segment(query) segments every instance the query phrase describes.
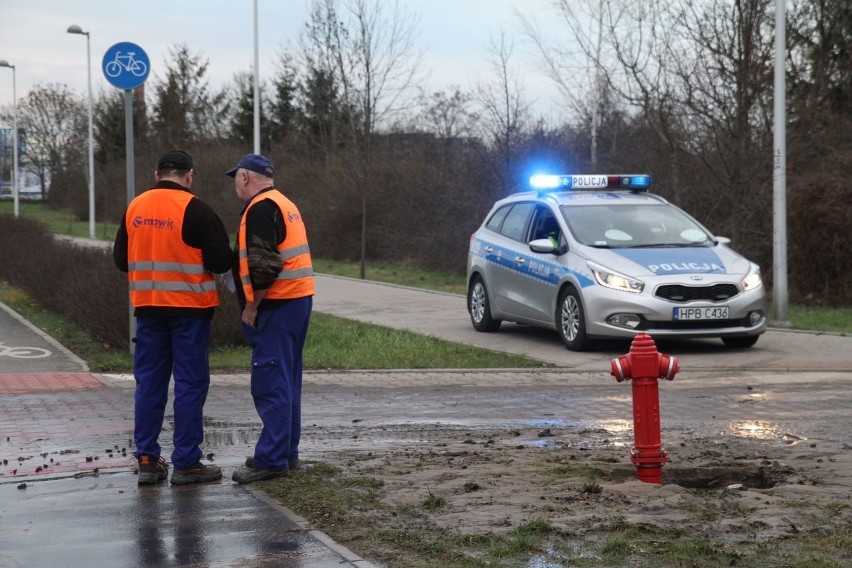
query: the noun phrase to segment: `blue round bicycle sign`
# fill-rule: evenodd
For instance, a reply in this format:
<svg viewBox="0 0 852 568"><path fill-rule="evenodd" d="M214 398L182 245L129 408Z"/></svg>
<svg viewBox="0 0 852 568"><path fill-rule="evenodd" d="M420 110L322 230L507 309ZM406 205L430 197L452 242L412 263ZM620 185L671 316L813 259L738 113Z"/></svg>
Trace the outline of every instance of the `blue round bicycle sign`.
<svg viewBox="0 0 852 568"><path fill-rule="evenodd" d="M144 50L136 44L128 42L121 42L114 45L107 50L102 61L102 70L108 82L119 89L130 90L140 86L145 82L150 71L150 61Z"/></svg>

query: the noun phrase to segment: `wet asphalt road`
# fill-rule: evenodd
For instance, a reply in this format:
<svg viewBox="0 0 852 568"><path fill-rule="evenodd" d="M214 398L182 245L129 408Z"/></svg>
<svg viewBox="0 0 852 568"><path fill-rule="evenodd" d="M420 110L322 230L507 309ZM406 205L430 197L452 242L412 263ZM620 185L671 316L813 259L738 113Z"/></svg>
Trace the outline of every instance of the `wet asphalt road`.
<svg viewBox="0 0 852 568"><path fill-rule="evenodd" d="M121 454L132 436L132 376L88 374L82 362L8 312L0 308L0 343L15 350L0 360L0 566L252 566L313 567L370 565L257 491L230 483L230 473L249 455L260 426L250 400L246 375L216 376L208 401L205 451L214 452L214 462L226 470L223 482L191 487L137 487L131 458ZM424 333L459 342L528 355L560 366L553 370L472 372L454 371L311 373L306 376L304 457L319 460L325 451L364 451L364 444L425 444L416 426L462 425L472 428L510 427L520 424L584 425L625 433L630 427L630 387L609 377L609 358L625 353L628 343L607 344L597 351L579 354L565 351L552 332L511 325L494 334L478 334L471 329L462 297L319 276L315 310ZM852 337L770 331L750 350L732 351L711 340L661 345L661 350L679 357L682 370L674 382L660 385L665 427L765 436L767 443L781 443L786 435L843 446L850 445L852 395L848 387L852 358ZM166 445L170 427L167 415Z"/></svg>
<svg viewBox="0 0 852 568"><path fill-rule="evenodd" d="M190 566L313 567L326 568L352 566L312 533L292 520L278 508L261 501L252 493L234 484L170 487L166 485L137 488L135 475L125 470L93 477L67 478L27 483L26 490L10 485L0 485L0 498L4 502L0 535L1 565L36 567L84 566L92 568Z"/></svg>

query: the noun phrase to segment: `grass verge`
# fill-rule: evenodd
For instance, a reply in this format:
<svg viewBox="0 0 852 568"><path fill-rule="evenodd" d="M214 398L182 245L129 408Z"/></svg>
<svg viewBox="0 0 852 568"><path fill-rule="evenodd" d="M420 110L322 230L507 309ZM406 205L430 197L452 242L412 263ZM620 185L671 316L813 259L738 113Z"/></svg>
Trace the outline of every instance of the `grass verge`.
<svg viewBox="0 0 852 568"><path fill-rule="evenodd" d="M542 367L547 365L526 357L494 352L485 349L473 348L434 338L374 325L366 324L315 312L312 319L304 355L305 369L391 369L462 368L519 368ZM0 282L0 300L61 343L85 361L93 372L129 372L133 366L129 353L98 344L71 322L41 307L19 290ZM249 347L213 348L210 355L211 369L218 372L248 372L250 357Z"/></svg>
<svg viewBox="0 0 852 568"><path fill-rule="evenodd" d="M64 235L89 238L89 221L79 219L72 211L51 209L48 204L43 202L19 201L19 214L23 217L39 220L48 227L51 232L57 235ZM114 240L118 225L114 223L97 222L95 228L95 234L96 238L110 241ZM0 201L0 213L13 214L14 205L12 201Z"/></svg>

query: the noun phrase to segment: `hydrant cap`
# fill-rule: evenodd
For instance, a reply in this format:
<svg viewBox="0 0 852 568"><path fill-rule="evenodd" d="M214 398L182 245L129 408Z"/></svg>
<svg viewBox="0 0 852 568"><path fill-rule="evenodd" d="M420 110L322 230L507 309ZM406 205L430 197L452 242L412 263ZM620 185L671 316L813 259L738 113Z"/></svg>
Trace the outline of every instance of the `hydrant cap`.
<svg viewBox="0 0 852 568"><path fill-rule="evenodd" d="M629 373L629 361L627 357L621 356L611 360L611 375L615 378L617 382L621 382L625 380Z"/></svg>
<svg viewBox="0 0 852 568"><path fill-rule="evenodd" d="M679 370L678 361L676 357L667 355L661 355L661 378L671 381Z"/></svg>

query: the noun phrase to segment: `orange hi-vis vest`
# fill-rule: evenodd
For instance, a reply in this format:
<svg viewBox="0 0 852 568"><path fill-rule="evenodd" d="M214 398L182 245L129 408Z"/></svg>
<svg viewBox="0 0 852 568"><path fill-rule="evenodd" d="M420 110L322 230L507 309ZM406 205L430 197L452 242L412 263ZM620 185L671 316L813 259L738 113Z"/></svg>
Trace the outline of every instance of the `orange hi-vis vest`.
<svg viewBox="0 0 852 568"><path fill-rule="evenodd" d="M284 264L277 278L266 292L264 299L294 299L315 295L315 289L312 264L304 222L298 209L293 203L277 190L273 189L257 195L246 208L241 219L238 236L239 256L239 276L247 302L255 302L255 297L249 272L246 232L246 221L248 212L251 208L265 199L273 200L281 210L286 229L285 239L277 247Z"/></svg>
<svg viewBox="0 0 852 568"><path fill-rule="evenodd" d="M182 238L182 228L185 211L193 195L187 191L153 188L135 198L128 207L125 220L128 237L128 273L131 301L134 307L149 307L211 308L220 304L214 275L205 269L201 250L187 245Z"/></svg>

